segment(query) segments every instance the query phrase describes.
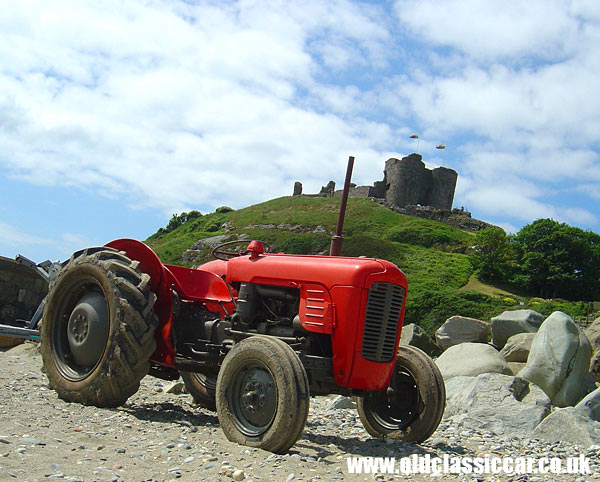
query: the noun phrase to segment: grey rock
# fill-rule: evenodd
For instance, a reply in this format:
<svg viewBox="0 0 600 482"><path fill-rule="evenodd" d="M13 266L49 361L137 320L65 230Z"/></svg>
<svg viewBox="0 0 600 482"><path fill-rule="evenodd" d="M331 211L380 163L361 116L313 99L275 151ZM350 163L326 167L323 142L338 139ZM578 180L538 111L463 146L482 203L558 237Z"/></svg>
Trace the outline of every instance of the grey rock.
<svg viewBox="0 0 600 482"><path fill-rule="evenodd" d="M574 407L557 408L541 422L533 431L531 437L551 442L568 442L583 447L588 447L594 445L600 444L600 422L593 420L580 410Z"/></svg>
<svg viewBox="0 0 600 482"><path fill-rule="evenodd" d="M500 315L491 319L492 343L500 349L503 348L507 340L512 336L519 333L535 333L544 321L544 316L532 310L515 310L504 312Z"/></svg>
<svg viewBox="0 0 600 482"><path fill-rule="evenodd" d="M453 427L483 431L505 436L530 436L531 432L550 411L550 399L540 388L524 379L496 373L487 373L474 377L454 377L446 382L447 405L444 416Z"/></svg>
<svg viewBox="0 0 600 482"><path fill-rule="evenodd" d="M593 321L591 325L585 329L585 333L587 337L591 344L594 351L598 351L600 348L600 317Z"/></svg>
<svg viewBox="0 0 600 482"><path fill-rule="evenodd" d="M595 352L595 353L591 360L589 369L590 373L594 378L596 382L600 383L600 349Z"/></svg>
<svg viewBox="0 0 600 482"><path fill-rule="evenodd" d="M184 392L185 388L185 387L184 383L180 381L177 381L172 383L166 387L164 389L165 392L171 394L180 394Z"/></svg>
<svg viewBox="0 0 600 482"><path fill-rule="evenodd" d="M464 343L459 345L455 345L447 349L435 362L438 366L445 380L458 376L469 376L473 377L485 373L491 373L512 374L512 373L507 363L499 352L493 347L489 345L480 343Z"/></svg>
<svg viewBox="0 0 600 482"><path fill-rule="evenodd" d="M472 318L458 316L454 316L446 320L446 321L435 333L436 342L442 349L446 349L452 346L468 342L472 342L487 343L490 330L490 324L484 321Z"/></svg>
<svg viewBox="0 0 600 482"><path fill-rule="evenodd" d="M21 441L21 443L25 444L36 445L46 445L46 443L34 438L22 438Z"/></svg>
<svg viewBox="0 0 600 482"><path fill-rule="evenodd" d="M598 388L590 393L579 402L575 407L578 410L582 413L586 414L590 418L596 421L600 422L600 388Z"/></svg>
<svg viewBox="0 0 600 482"><path fill-rule="evenodd" d="M525 367L526 363L520 362L507 362L508 365L511 371L512 375L516 375Z"/></svg>
<svg viewBox="0 0 600 482"><path fill-rule="evenodd" d="M501 352L507 362L516 362L523 363L527 362L532 342L535 336L535 333L520 333L510 337L502 349Z"/></svg>
<svg viewBox="0 0 600 482"><path fill-rule="evenodd" d="M420 349L432 357L439 356L443 350L435 343L432 337L419 326L413 323L403 326L401 333L400 345L409 345Z"/></svg>
<svg viewBox="0 0 600 482"><path fill-rule="evenodd" d="M349 409L356 409L357 407L355 402L351 398L340 395L332 400L327 407L326 410Z"/></svg>
<svg viewBox="0 0 600 482"><path fill-rule="evenodd" d="M560 407L573 406L594 389L593 379L588 371L591 357L591 346L587 338L568 315L557 311L548 317L541 326L533 341L527 364L518 375L534 383L545 391L550 398L553 404Z"/></svg>

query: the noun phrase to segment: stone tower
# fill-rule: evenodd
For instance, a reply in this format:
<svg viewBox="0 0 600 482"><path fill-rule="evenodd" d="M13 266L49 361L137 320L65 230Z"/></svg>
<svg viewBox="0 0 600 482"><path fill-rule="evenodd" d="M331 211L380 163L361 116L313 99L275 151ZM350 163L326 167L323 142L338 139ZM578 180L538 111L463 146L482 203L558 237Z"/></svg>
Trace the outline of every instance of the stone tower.
<svg viewBox="0 0 600 482"><path fill-rule="evenodd" d="M457 181L457 172L451 169L443 167L438 167L432 171L432 179L431 188L429 196L429 201L428 205L441 209L451 210Z"/></svg>
<svg viewBox="0 0 600 482"><path fill-rule="evenodd" d="M421 155L414 153L401 159L391 158L385 162L385 177L387 188L385 198L388 203L401 207L409 205L422 205L448 210L452 209L452 205L457 179L457 174L454 170L442 167L432 170L426 168Z"/></svg>

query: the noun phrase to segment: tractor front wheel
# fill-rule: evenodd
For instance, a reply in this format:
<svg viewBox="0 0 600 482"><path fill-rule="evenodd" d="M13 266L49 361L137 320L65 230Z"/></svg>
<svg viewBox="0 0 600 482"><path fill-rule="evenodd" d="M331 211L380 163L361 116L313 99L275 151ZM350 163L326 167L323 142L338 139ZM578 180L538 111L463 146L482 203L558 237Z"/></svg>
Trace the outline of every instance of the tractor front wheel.
<svg viewBox="0 0 600 482"><path fill-rule="evenodd" d="M153 311L155 296L149 289L150 277L137 269L138 262L130 259L122 252L104 247L92 248L74 254L51 285L45 303L41 334L41 349L43 364L50 385L63 400L102 407L115 407L121 405L138 390L140 381L149 371L149 359L155 349L154 330L157 324L157 319Z"/></svg>
<svg viewBox="0 0 600 482"><path fill-rule="evenodd" d="M278 339L267 336L253 336L235 344L224 360L218 375L216 389L216 407L220 424L227 438L231 441L277 453L284 453L298 440L306 422L309 406L309 389L307 375L299 358L289 345Z"/></svg>
<svg viewBox="0 0 600 482"><path fill-rule="evenodd" d="M400 346L398 352L393 375L386 390L368 392L357 400L358 414L367 432L374 437L380 438L386 436L395 439L419 443L429 438L438 427L445 409L445 388L444 381L437 366L427 354L412 346Z"/></svg>

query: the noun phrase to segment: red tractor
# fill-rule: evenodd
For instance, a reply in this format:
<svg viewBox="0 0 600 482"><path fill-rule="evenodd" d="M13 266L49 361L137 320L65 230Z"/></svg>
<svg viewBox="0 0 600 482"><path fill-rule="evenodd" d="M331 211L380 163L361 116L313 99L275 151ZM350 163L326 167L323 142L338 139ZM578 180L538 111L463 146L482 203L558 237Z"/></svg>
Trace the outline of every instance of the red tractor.
<svg viewBox="0 0 600 482"><path fill-rule="evenodd" d="M118 239L102 247L89 248L74 254L52 283L45 303L41 334L41 350L46 373L51 386L63 400L104 407L119 406L138 390L141 379L148 374L173 381L181 375L188 390L199 405L217 412L220 424L229 440L278 453L286 452L298 439L306 422L310 395L339 394L356 397L359 415L366 430L375 438L393 434L395 438L418 442L427 439L437 428L445 407L445 385L437 367L424 352L409 346L399 346L407 289L407 278L394 264L380 259L327 256L272 254L266 244L252 240L240 252L227 243L213 249L214 260L194 269L163 264L150 248L137 240Z"/></svg>

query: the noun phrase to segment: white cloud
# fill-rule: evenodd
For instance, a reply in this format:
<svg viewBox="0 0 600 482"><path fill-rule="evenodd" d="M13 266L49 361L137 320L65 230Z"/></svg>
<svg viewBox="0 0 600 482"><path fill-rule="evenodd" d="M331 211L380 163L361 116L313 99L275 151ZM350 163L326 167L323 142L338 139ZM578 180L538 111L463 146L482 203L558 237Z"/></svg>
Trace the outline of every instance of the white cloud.
<svg viewBox="0 0 600 482"><path fill-rule="evenodd" d="M340 42L326 42L336 53L319 52L325 64L344 68L365 62L364 55L380 62L387 33L375 23L379 11L342 1L329 4L314 1L306 4L243 2L220 8L207 5L119 3L109 4L59 2L50 6L45 1L11 5L12 28L3 34L0 51L3 62L0 77L3 110L0 135L1 162L12 174L39 184L87 187L106 192L127 192L143 204L172 212L175 207L222 203L218 199L227 196L232 204L246 204L291 191L292 185L282 185L282 177L303 179L316 172L321 180L342 175L346 155L359 149L365 156L363 163L381 162L376 146L387 144L388 126L356 119L345 121L302 105L296 94L300 88L319 98L329 94L313 77L322 69L307 52L327 31ZM331 106L342 113L357 94L356 88L329 89Z"/></svg>
<svg viewBox="0 0 600 482"><path fill-rule="evenodd" d="M432 0L397 0L396 5L396 12L403 25L417 35L440 46L450 46L470 56L486 62L496 58L509 58L532 53L543 58L556 58L569 53L573 47L579 24L578 19L565 9L565 2L558 0L530 0L526 2L511 0L500 2L493 0L451 0L443 2Z"/></svg>
<svg viewBox="0 0 600 482"><path fill-rule="evenodd" d="M0 221L0 244L5 247L14 248L14 252L26 255L31 251L38 252L40 247L56 253L60 254L62 260L67 259L72 252L90 246L99 244L93 242L86 236L80 234L68 233L62 233L56 238L47 237L31 234L19 228L7 223ZM44 261L40 258L37 262Z"/></svg>
<svg viewBox="0 0 600 482"><path fill-rule="evenodd" d="M593 2L523 2L403 0L396 2L395 17L384 6L343 0L204 2L76 2L31 0L6 4L0 25L0 164L7 174L40 185L78 187L114 197L124 196L132 207L153 207L169 214L191 208L209 209L226 203L236 208L291 192L294 180L303 181L305 192L315 192L330 179L342 183L347 155L356 155L354 182L367 185L380 178L385 158L403 156L416 148L407 135L419 129L424 160L429 166L449 165L460 173L456 201L504 223L549 216L584 223L596 222L593 210L572 203L565 194L581 183L580 195L592 197L600 190L600 99L592 89L600 77L600 8ZM438 142L449 145L444 152L434 150Z"/></svg>

